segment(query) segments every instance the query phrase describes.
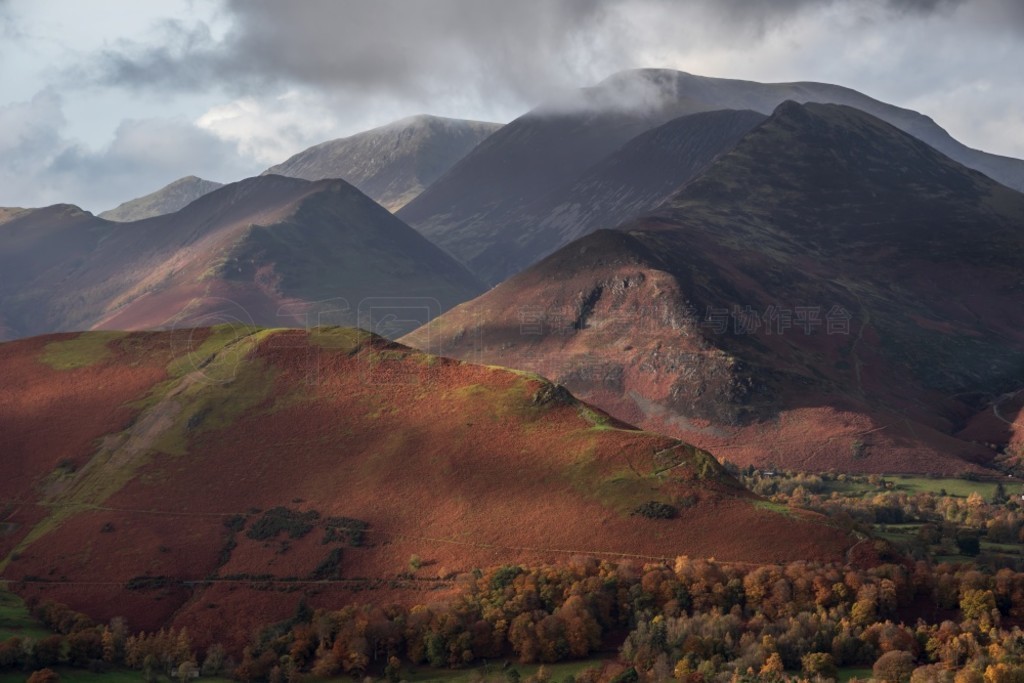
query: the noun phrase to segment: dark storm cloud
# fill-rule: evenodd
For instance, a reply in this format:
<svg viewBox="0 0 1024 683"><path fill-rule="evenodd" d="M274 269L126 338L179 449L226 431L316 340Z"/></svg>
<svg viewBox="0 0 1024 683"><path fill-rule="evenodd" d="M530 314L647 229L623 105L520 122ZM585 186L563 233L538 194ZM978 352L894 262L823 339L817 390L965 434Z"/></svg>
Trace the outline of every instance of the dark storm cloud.
<svg viewBox="0 0 1024 683"><path fill-rule="evenodd" d="M381 0L372 3L336 2L321 0L286 5L281 2L228 0L224 5L235 21L222 41L213 41L207 26L172 20L161 25L161 41L156 47L127 44L101 55L98 77L104 83L137 87L174 87L187 90L216 85L249 92L282 82L324 85L364 91L433 92L459 83L495 80L521 94L552 86L544 74L577 71L579 65L564 63L575 55L589 55L615 47L600 39L610 3L586 0L552 3L539 0L511 3L497 0L412 2Z"/></svg>
<svg viewBox="0 0 1024 683"><path fill-rule="evenodd" d="M222 39L215 39L206 25L179 19L165 21L151 41L120 44L87 67L86 77L108 85L193 91L216 87L237 93L262 93L284 84L302 83L349 93L396 94L411 99L457 91L521 101L533 101L550 93L634 65L641 37L632 34L627 19L638 15L664 28L701 26L706 40L715 45L741 46L801 14L835 7L884 22L887 18L949 14L967 0L699 0L681 3L670 0L519 0L463 0L344 2L329 0L284 3L273 0L223 0L232 25ZM1024 4L1016 0L971 0L973 18L1002 28L1020 27Z"/></svg>

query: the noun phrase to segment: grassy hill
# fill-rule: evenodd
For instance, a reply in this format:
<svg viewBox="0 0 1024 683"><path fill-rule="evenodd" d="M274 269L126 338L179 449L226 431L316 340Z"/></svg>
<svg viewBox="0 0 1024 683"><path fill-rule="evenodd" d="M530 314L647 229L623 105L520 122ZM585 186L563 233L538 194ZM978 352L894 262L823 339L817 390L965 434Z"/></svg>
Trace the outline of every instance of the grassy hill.
<svg viewBox="0 0 1024 683"><path fill-rule="evenodd" d="M581 555L642 561L686 555L755 562L813 558L841 560L854 541L818 515L764 506L723 470L712 456L683 442L623 425L535 375L428 356L358 330L331 327L311 332L225 327L158 333L56 335L0 344L0 370L11 389L0 396L0 497L5 523L0 537L0 574L20 595L55 599L103 620L122 614L136 629L185 624L201 643L228 626L237 643L253 626L287 618L303 595L313 604L339 605L346 600L382 602L442 597L462 571L508 563L562 562Z"/></svg>

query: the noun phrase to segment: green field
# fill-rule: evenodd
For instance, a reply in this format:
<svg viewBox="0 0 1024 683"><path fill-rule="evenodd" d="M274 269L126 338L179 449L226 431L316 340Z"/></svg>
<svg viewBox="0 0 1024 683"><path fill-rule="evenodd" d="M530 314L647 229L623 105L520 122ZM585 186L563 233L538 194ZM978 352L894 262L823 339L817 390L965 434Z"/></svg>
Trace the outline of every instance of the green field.
<svg viewBox="0 0 1024 683"><path fill-rule="evenodd" d="M503 667L504 662L496 662L488 665L456 670L421 667L403 673L402 679L414 683L426 683L435 681L446 683L467 683L485 678L501 678L506 671ZM588 659L550 664L545 665L553 683L559 683L569 676L575 676L585 669L601 666L603 660L599 658ZM526 665L514 663L508 668L517 670L523 680L537 672L539 665L535 664Z"/></svg>
<svg viewBox="0 0 1024 683"><path fill-rule="evenodd" d="M875 525L874 529L874 533L880 537L890 541L897 543L915 536L922 525L918 523L908 523L906 524L897 524Z"/></svg>
<svg viewBox="0 0 1024 683"><path fill-rule="evenodd" d="M52 633L44 628L30 616L27 609L21 599L12 593L0 589L0 641L13 637L22 637L26 636L36 638L48 636Z"/></svg>
<svg viewBox="0 0 1024 683"><path fill-rule="evenodd" d="M138 671L122 669L100 673L92 672L82 669L76 669L64 667L53 667L51 668L60 675L61 683L139 683L144 680L142 671ZM27 677L26 673L18 672L0 673L0 683L23 683ZM231 679L216 677L202 677L197 680L203 683L233 683ZM172 679L162 676L158 679L165 683L172 683ZM173 679L174 683L178 679Z"/></svg>
<svg viewBox="0 0 1024 683"><path fill-rule="evenodd" d="M62 682L77 683L137 683L143 680L142 673L137 671L114 671L103 673L95 673L84 670L61 667L52 667L58 673ZM10 672L0 674L0 683L22 683L27 679L27 674L22 672Z"/></svg>
<svg viewBox="0 0 1024 683"><path fill-rule="evenodd" d="M893 486L887 490L863 481L826 481L826 490L850 496L873 494L886 490L900 491L910 493L930 492L939 495L944 491L947 496L967 498L973 492L979 493L985 500L990 502L999 482L994 480L982 481L975 481L959 478L935 478L906 475L887 475L883 479ZM1009 496L1019 495L1021 491L1021 483L1015 480L1007 479L1002 483Z"/></svg>
<svg viewBox="0 0 1024 683"><path fill-rule="evenodd" d="M41 359L44 363L57 370L68 370L86 367L110 358L112 354L108 343L126 336L126 332L104 331L83 334L73 338L47 344Z"/></svg>
<svg viewBox="0 0 1024 683"><path fill-rule="evenodd" d="M837 672L837 683L848 683L851 679L856 678L860 680L866 680L872 677L872 668L846 667L844 668L839 668Z"/></svg>
<svg viewBox="0 0 1024 683"><path fill-rule="evenodd" d="M927 492L938 494L944 489L948 496L967 497L975 491L990 502L999 482L993 481L972 481L964 479L946 478L934 478L905 476L887 477L887 479L895 483L897 490L906 491L910 493ZM1020 484L1008 479L1004 484L1007 491L1011 495L1018 492Z"/></svg>
<svg viewBox="0 0 1024 683"><path fill-rule="evenodd" d="M436 681L443 683L467 683L488 678L501 678L504 674L503 662L498 662L488 665L456 670L421 667L403 673L402 679L411 683L427 683ZM97 673L64 667L53 667L60 676L62 683L137 683L144 680L142 672L138 671L119 669L103 673ZM558 663L545 665L549 673L552 683L561 683L566 677L575 675L587 668L601 665L602 659L593 659ZM22 672L0 673L0 683L23 683L28 675ZM540 665L526 665L514 664L509 668L514 668L524 679L536 673ZM214 677L200 677L199 682L204 683L231 683L230 679ZM352 681L351 676L332 679L339 682ZM171 679L161 675L160 680L171 683Z"/></svg>

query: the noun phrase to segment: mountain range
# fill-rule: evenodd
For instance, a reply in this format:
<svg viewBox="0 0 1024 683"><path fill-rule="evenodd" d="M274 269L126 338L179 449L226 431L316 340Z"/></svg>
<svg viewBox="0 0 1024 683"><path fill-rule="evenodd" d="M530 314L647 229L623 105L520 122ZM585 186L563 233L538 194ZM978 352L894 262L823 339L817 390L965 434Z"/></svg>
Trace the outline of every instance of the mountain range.
<svg viewBox="0 0 1024 683"><path fill-rule="evenodd" d="M297 610L357 603L423 605L452 596L480 568L552 565L584 557L615 559L625 574L684 555L738 563L816 562L875 566L892 548L867 534L872 518L828 517L761 498L743 487L722 461L756 468L766 491L777 470L992 477L1024 471L1024 162L966 148L926 117L830 84L764 84L639 69L551 100L505 125L419 116L308 149L259 176L220 186L191 176L98 217L73 205L0 209L0 341L0 423L0 581L24 597L59 601L101 620L124 615L135 630L186 626L199 648L216 641L241 652L256 629L289 621ZM947 547L962 541L954 525L938 534ZM832 580L808 589L830 600Z"/></svg>
<svg viewBox="0 0 1024 683"><path fill-rule="evenodd" d="M1018 388L1024 372L1024 196L960 164L891 125L850 106L786 103L680 190L657 212L577 240L470 303L463 304L402 341L437 353L537 371L628 422L685 439L733 462L810 470L968 472L993 462L994 450L955 435L987 399Z"/></svg>
<svg viewBox="0 0 1024 683"><path fill-rule="evenodd" d="M577 204L592 205L601 194L579 195L596 165L637 136L682 115L725 109L751 110L768 116L783 101L833 103L853 106L894 125L963 164L980 171L1011 188L1024 189L1024 162L973 150L955 140L929 118L915 112L880 102L853 90L829 84L804 82L773 84L696 76L679 71L649 69L621 72L590 88L574 91L524 114L492 135L398 213L405 221L461 260L489 284L496 284L588 230L612 226L585 214L577 221L572 210ZM541 221L552 227L539 250L534 240L521 241L521 235ZM636 202L638 215L652 208L649 202ZM634 173L645 165L634 156ZM713 126L707 134L710 140L719 132Z"/></svg>
<svg viewBox="0 0 1024 683"><path fill-rule="evenodd" d="M0 338L12 338L60 330L160 328L229 321L270 326L290 325L300 327L327 323L365 324L393 335L479 293L483 288L465 268L344 180L311 182L278 176L263 176L228 185L201 197L178 212L131 223L113 223L66 204L20 213L4 223L0 241ZM372 316L398 321L380 329Z"/></svg>

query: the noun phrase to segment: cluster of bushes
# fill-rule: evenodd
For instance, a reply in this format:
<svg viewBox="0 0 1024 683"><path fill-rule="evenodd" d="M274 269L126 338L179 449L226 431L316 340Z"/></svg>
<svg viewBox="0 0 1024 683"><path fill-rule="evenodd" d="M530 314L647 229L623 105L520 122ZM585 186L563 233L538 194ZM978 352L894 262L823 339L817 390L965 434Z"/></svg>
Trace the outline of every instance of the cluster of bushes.
<svg viewBox="0 0 1024 683"><path fill-rule="evenodd" d="M265 511L261 516L254 521L246 533L247 537L254 540L267 540L275 538L282 533L286 533L291 539L298 539L303 537L311 531L320 517L318 511L312 510L304 512L290 509L282 506L278 506Z"/></svg>
<svg viewBox="0 0 1024 683"><path fill-rule="evenodd" d="M319 580L332 580L341 578L341 574L340 567L342 559L342 548L334 548L328 554L317 566L311 574L311 578Z"/></svg>
<svg viewBox="0 0 1024 683"><path fill-rule="evenodd" d="M632 514L637 516L641 516L652 519L672 519L678 516L679 512L675 506L657 501L649 501L640 505L634 510Z"/></svg>
<svg viewBox="0 0 1024 683"><path fill-rule="evenodd" d="M361 547L366 545L366 535L369 527L368 523L357 519L345 517L328 517L325 521L325 533L322 543L342 542L354 547Z"/></svg>

